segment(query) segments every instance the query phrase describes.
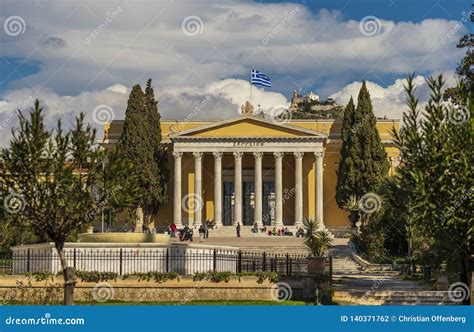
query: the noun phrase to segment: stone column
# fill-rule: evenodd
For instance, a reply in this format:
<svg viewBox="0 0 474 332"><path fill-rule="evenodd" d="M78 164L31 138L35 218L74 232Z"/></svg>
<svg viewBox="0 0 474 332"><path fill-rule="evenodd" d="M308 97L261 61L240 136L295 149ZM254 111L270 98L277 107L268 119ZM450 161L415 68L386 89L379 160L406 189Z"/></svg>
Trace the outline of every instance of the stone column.
<svg viewBox="0 0 474 332"><path fill-rule="evenodd" d="M194 221L193 226L200 226L202 223L202 210L203 206L202 191L202 162L203 152L194 152L193 155L195 159L195 167L194 190L193 202L194 210Z"/></svg>
<svg viewBox="0 0 474 332"><path fill-rule="evenodd" d="M259 228L263 227L262 218L262 188L263 184L262 179L262 162L263 152L255 152L253 153L255 160L255 199L254 218L254 222L256 222Z"/></svg>
<svg viewBox="0 0 474 332"><path fill-rule="evenodd" d="M302 164L304 153L302 152L294 152L295 162L295 226L300 227L302 226L303 216L303 181L302 168Z"/></svg>
<svg viewBox="0 0 474 332"><path fill-rule="evenodd" d="M181 180L181 165L182 157L183 153L179 152L173 152L174 160L174 207L173 220L176 226L180 228L182 227L182 207L181 203L182 203Z"/></svg>
<svg viewBox="0 0 474 332"><path fill-rule="evenodd" d="M242 225L242 160L243 152L234 152L234 168L235 166L234 175L234 215L234 220L233 222L235 226L238 222Z"/></svg>
<svg viewBox="0 0 474 332"><path fill-rule="evenodd" d="M220 152L213 152L214 160L214 219L216 227L222 227L222 155L224 155Z"/></svg>
<svg viewBox="0 0 474 332"><path fill-rule="evenodd" d="M275 162L275 218L275 224L277 228L283 226L283 194L282 171L282 160L285 153L279 152L274 152Z"/></svg>
<svg viewBox="0 0 474 332"><path fill-rule="evenodd" d="M316 220L320 222L320 227L325 228L324 224L323 213L323 201L324 203L323 196L323 152L314 152L316 159Z"/></svg>

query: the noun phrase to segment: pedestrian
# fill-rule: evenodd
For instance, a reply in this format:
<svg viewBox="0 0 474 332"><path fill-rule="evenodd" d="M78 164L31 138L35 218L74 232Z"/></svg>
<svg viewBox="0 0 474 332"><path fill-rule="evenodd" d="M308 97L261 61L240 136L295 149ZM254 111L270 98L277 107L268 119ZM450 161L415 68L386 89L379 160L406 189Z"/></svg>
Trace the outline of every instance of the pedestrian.
<svg viewBox="0 0 474 332"><path fill-rule="evenodd" d="M205 237L205 229L203 225L200 225L198 230L200 238L200 242L204 242L203 241Z"/></svg>
<svg viewBox="0 0 474 332"><path fill-rule="evenodd" d="M241 227L239 221L236 226L236 229L237 237L241 237L240 236Z"/></svg>

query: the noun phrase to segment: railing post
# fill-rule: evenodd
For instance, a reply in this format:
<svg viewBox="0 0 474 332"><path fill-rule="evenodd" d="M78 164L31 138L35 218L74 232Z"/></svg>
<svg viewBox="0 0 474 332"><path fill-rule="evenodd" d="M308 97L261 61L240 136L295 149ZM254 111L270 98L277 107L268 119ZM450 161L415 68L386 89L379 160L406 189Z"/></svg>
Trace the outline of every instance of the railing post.
<svg viewBox="0 0 474 332"><path fill-rule="evenodd" d="M329 281L331 285L332 283L333 267L333 257L331 256L329 256Z"/></svg>
<svg viewBox="0 0 474 332"><path fill-rule="evenodd" d="M30 249L27 249L27 271L29 274L30 270Z"/></svg>
<svg viewBox="0 0 474 332"><path fill-rule="evenodd" d="M265 272L266 270L266 252L263 252L262 257L262 271Z"/></svg>
<svg viewBox="0 0 474 332"><path fill-rule="evenodd" d="M237 273L241 273L242 256L242 252L243 251L239 250L238 255Z"/></svg>
<svg viewBox="0 0 474 332"><path fill-rule="evenodd" d="M213 271L216 272L217 268L217 252L215 248L213 251Z"/></svg>
<svg viewBox="0 0 474 332"><path fill-rule="evenodd" d="M286 257L286 275L289 275L289 255L287 252Z"/></svg>
<svg viewBox="0 0 474 332"><path fill-rule="evenodd" d="M120 248L119 255L119 275L122 275L123 269L123 250L124 249Z"/></svg>
<svg viewBox="0 0 474 332"><path fill-rule="evenodd" d="M73 251L73 266L75 270L76 268L76 248L74 248Z"/></svg>
<svg viewBox="0 0 474 332"><path fill-rule="evenodd" d="M169 248L166 248L166 254L165 269L166 272L170 272L169 269Z"/></svg>

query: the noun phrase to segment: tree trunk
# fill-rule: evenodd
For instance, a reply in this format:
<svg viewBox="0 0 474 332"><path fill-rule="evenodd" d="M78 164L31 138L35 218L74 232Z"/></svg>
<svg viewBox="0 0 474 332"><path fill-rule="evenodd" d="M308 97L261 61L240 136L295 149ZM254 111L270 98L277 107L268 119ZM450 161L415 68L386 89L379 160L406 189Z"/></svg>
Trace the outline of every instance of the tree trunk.
<svg viewBox="0 0 474 332"><path fill-rule="evenodd" d="M63 248L56 248L60 259L63 271L64 285L64 305L74 305L74 289L76 281L75 280L75 269L72 267L68 267Z"/></svg>
<svg viewBox="0 0 474 332"><path fill-rule="evenodd" d="M471 266L471 258L469 254L464 253L468 251L461 250L459 260L461 270L460 273L460 282L461 282L467 285L469 290L471 289L471 284L472 280L470 280ZM470 303L470 296L473 296L467 292L467 297L463 300L463 304L465 305L469 305Z"/></svg>
<svg viewBox="0 0 474 332"><path fill-rule="evenodd" d="M135 232L139 232L139 233L143 232L144 215L142 207L138 207L135 212L135 218L136 222L135 223Z"/></svg>

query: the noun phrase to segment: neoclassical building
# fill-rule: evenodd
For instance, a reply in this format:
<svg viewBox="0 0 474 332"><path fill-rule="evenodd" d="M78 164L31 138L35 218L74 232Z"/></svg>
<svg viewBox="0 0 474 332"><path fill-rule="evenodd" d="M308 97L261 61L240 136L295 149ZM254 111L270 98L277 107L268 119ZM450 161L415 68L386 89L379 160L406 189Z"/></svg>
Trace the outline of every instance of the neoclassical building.
<svg viewBox="0 0 474 332"><path fill-rule="evenodd" d="M232 119L213 121L161 121L163 143L167 146L171 179L168 185L169 203L161 208L155 219L155 226L165 226L174 221L177 225L186 224L196 226L207 220L213 221L218 227L232 226L238 223L249 226L254 224L284 226L299 226L304 218L314 218L322 222L328 229L348 228L347 213L338 207L335 200L336 174L340 157L341 137L341 120L297 120L279 121L248 113ZM377 126L393 172L398 158L398 150L394 147L390 131L394 127L398 130L400 120L378 120ZM120 119L105 126L104 146L113 146L121 135L123 123Z"/></svg>

